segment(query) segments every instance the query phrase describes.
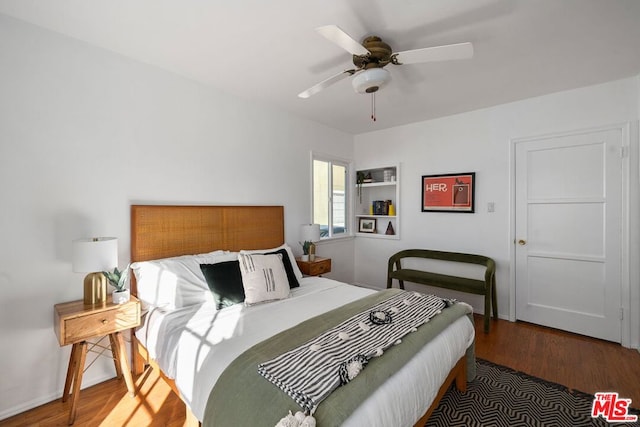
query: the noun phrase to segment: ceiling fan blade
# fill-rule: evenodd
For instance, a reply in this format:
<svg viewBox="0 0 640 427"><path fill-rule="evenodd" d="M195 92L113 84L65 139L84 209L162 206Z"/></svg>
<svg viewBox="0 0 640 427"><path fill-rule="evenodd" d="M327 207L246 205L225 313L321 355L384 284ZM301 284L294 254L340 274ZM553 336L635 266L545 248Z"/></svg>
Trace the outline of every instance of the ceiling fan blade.
<svg viewBox="0 0 640 427"><path fill-rule="evenodd" d="M302 98L308 98L313 95L323 90L337 82L356 73L356 70L346 70L333 76L326 79L306 90L297 95Z"/></svg>
<svg viewBox="0 0 640 427"><path fill-rule="evenodd" d="M316 28L316 31L326 38L339 46L351 54L360 56L370 54L369 50L368 50L336 25L329 25Z"/></svg>
<svg viewBox="0 0 640 427"><path fill-rule="evenodd" d="M461 59L467 59L473 57L474 51L472 43L468 42L463 43L439 46L405 51L394 54L398 63L401 64L414 64L419 63L441 61Z"/></svg>

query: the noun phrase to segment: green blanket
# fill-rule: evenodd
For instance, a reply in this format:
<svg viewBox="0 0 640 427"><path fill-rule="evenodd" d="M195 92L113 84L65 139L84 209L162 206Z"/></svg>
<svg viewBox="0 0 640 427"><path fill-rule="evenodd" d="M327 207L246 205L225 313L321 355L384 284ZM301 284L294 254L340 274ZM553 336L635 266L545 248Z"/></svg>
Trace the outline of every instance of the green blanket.
<svg viewBox="0 0 640 427"><path fill-rule="evenodd" d="M386 289L308 320L252 347L231 363L221 375L209 397L204 416L203 427L252 426L274 426L290 410L294 413L300 409L292 399L260 375L256 369L259 364L301 345L353 316L402 291L398 289ZM402 344L388 349L382 357L372 359L364 370L346 386L340 387L321 403L314 415L318 426L338 426L376 389L401 368L429 341L459 317L470 314L468 306L461 304L454 304L402 340ZM474 350L472 345L467 352L468 381L475 376Z"/></svg>

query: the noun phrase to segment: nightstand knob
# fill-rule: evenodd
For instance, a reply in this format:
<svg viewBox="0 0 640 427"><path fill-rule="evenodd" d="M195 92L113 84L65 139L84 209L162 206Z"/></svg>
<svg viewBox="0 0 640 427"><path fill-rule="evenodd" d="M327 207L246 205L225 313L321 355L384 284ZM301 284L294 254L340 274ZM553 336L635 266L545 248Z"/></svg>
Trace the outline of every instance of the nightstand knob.
<svg viewBox="0 0 640 427"><path fill-rule="evenodd" d="M102 322L103 325L106 325L108 321L106 320L108 319L103 319Z"/></svg>

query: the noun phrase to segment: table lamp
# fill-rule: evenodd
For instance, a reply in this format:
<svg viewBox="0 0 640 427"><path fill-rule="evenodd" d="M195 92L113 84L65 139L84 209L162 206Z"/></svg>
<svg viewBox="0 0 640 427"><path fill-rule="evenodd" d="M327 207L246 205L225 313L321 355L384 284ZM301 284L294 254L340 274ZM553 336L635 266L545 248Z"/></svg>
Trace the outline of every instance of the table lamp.
<svg viewBox="0 0 640 427"><path fill-rule="evenodd" d="M74 272L88 273L84 280L84 303L88 305L106 302L107 298L107 280L102 271L112 271L117 265L118 252L117 243L117 238L111 237L93 237L74 240L72 246L72 267Z"/></svg>
<svg viewBox="0 0 640 427"><path fill-rule="evenodd" d="M301 236L302 242L310 242L309 251L309 260L314 262L315 256L315 245L314 243L320 240L320 224L304 224L301 228Z"/></svg>

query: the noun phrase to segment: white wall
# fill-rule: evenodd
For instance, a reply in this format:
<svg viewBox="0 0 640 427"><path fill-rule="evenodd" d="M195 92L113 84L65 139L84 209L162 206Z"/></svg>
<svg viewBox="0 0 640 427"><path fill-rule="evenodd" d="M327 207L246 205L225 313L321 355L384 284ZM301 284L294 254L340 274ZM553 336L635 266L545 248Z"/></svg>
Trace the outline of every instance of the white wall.
<svg viewBox="0 0 640 427"><path fill-rule="evenodd" d="M72 273L70 260L71 242L74 238L106 235L119 237L119 265L124 268L129 259L129 204L137 202L216 204L276 204L285 206L286 240L299 254L299 225L310 220L309 176L310 153L313 149L348 159L353 158L352 136L223 93L172 74L10 18L0 15L0 289L0 419L61 396L71 347L59 348L53 329L53 304L82 298L82 274ZM319 256L335 256L333 278L352 282L353 239L318 247ZM113 364L104 358L85 373L84 386L114 376Z"/></svg>
<svg viewBox="0 0 640 427"><path fill-rule="evenodd" d="M510 252L512 248L510 198L511 141L517 138L589 128L632 121L631 155L630 190L631 221L630 252L633 322L634 326L630 345L639 346L638 315L640 311L638 273L638 197L639 193L637 123L639 116L639 78L631 78L600 85L563 92L448 117L355 136L355 155L357 168L401 162L401 203L398 210L402 223L401 240L356 239L355 272L356 282L384 288L388 257L399 250L416 247L484 254L497 261L497 284L499 315L507 319L510 312ZM421 175L474 171L477 179L475 214L421 212ZM450 293L450 295L471 302L477 312L484 312L481 296ZM487 213L487 202L495 202L495 213Z"/></svg>

